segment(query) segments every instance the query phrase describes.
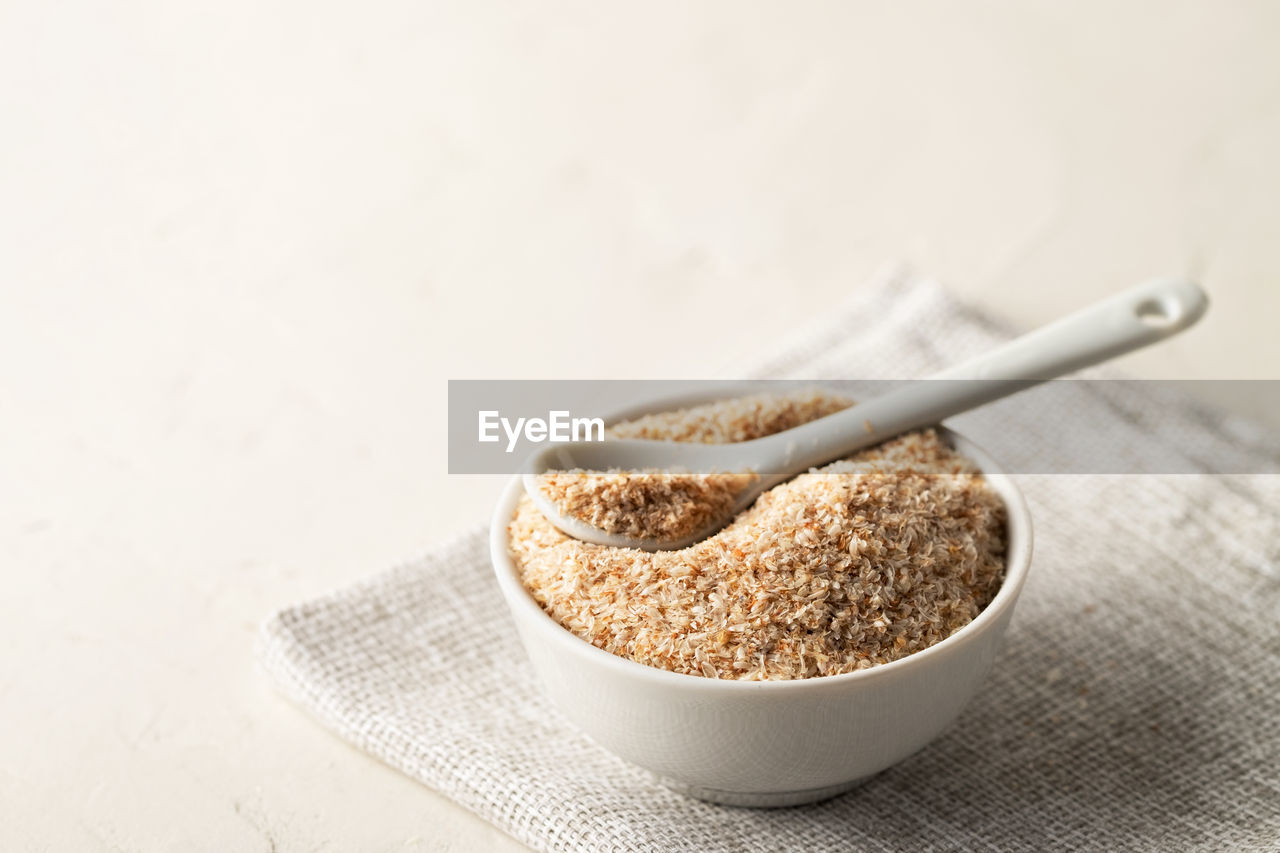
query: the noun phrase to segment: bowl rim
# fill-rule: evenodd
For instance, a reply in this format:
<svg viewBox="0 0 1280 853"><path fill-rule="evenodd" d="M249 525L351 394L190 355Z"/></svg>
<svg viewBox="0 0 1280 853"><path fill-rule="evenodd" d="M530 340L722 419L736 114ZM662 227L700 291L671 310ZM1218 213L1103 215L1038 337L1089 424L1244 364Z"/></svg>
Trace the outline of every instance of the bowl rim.
<svg viewBox="0 0 1280 853"><path fill-rule="evenodd" d="M531 627L565 653L583 658L586 663L612 670L621 677L650 681L656 686L706 692L800 692L835 689L893 677L963 648L976 640L1013 608L1028 575L1033 549L1033 532L1029 507L1020 489L986 452L958 432L941 425L935 428L950 445L977 463L980 470L1006 505L1006 574L993 600L968 624L932 646L890 662L854 672L798 679L748 680L711 678L653 667L600 649L562 626L536 602L519 577L508 551L508 527L523 489L522 478L513 475L502 492L491 519L489 540L491 559L503 597L517 622ZM606 420L611 423L644 414L724 399L725 390L742 386L726 385L717 391L660 398L612 414Z"/></svg>

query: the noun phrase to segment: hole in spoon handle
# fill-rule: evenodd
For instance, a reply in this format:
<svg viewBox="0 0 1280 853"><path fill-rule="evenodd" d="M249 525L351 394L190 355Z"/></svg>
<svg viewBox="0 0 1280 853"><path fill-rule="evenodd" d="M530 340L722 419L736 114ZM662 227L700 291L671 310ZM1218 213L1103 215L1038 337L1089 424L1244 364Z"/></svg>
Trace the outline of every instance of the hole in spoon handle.
<svg viewBox="0 0 1280 853"><path fill-rule="evenodd" d="M1132 308L1133 314L1143 326L1169 334L1185 329L1201 317L1208 305L1207 295L1195 284L1186 280L1169 279L1151 283L1134 290L1136 301Z"/></svg>

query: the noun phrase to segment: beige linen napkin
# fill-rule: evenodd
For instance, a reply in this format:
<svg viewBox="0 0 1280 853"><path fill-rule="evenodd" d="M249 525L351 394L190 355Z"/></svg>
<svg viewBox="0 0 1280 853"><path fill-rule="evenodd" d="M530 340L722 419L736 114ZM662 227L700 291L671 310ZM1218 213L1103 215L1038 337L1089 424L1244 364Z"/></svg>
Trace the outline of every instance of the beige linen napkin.
<svg viewBox="0 0 1280 853"><path fill-rule="evenodd" d="M541 850L654 850L699 851L1001 849L1280 849L1280 476L1039 475L1020 478L1034 515L1037 545L1031 574L993 675L954 727L930 747L844 796L812 806L771 811L718 807L677 795L603 750L568 725L540 694L491 574L482 525L400 567L327 597L286 609L263 626L263 663L282 690L334 732ZM920 375L986 349L1008 335L931 283L888 272L846 306L777 346L749 375L806 379ZM1190 452L1268 453L1240 423L1216 437L1195 425L1203 413L1186 404L1164 407L1157 426L1131 415L1153 401L1114 401L1092 390L1072 405L1095 405L1097 427L1112 443L1191 442Z"/></svg>

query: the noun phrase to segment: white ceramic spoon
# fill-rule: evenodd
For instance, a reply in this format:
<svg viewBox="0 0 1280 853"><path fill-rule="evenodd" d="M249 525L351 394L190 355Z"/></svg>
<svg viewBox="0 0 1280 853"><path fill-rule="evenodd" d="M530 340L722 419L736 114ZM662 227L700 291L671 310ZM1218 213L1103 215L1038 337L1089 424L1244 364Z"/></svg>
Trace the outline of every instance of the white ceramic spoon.
<svg viewBox="0 0 1280 853"><path fill-rule="evenodd" d="M916 382L831 415L771 436L728 445L628 439L551 444L532 455L524 467L524 488L541 512L560 530L578 539L598 544L654 550L681 549L714 533L767 489L813 467L840 459L900 434L938 424L942 420L1032 386L1156 342L1187 328L1202 316L1209 302L1201 289L1189 281L1162 279L1144 284L1104 300L929 378L936 381ZM755 471L761 476L739 496L732 510L691 535L678 539L635 538L606 532L562 513L538 487L538 474L570 468L595 471L651 469L724 472Z"/></svg>

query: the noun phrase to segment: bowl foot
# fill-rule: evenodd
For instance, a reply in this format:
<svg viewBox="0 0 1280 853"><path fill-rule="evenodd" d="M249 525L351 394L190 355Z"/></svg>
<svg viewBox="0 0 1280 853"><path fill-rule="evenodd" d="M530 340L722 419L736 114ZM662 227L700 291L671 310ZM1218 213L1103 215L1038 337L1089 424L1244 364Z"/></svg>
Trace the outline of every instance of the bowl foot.
<svg viewBox="0 0 1280 853"><path fill-rule="evenodd" d="M810 804L831 798L847 792L868 780L870 775L825 787L800 790L769 792L740 792L690 785L666 778L660 779L663 785L682 794L719 805L760 808L776 808Z"/></svg>

